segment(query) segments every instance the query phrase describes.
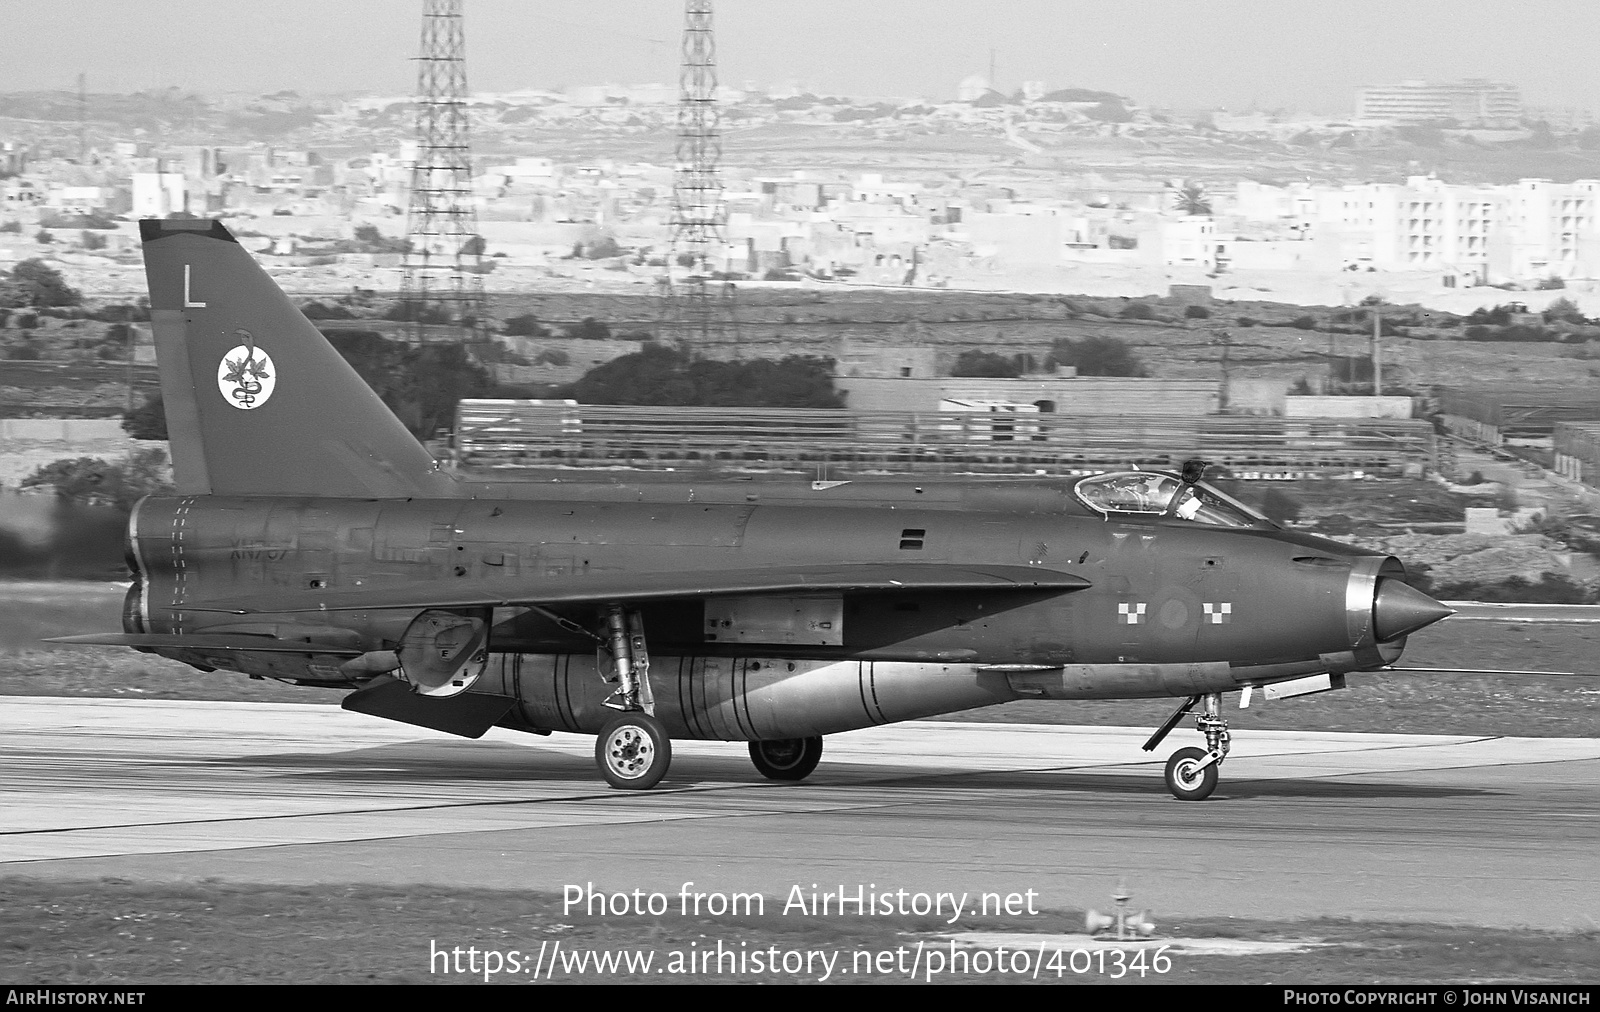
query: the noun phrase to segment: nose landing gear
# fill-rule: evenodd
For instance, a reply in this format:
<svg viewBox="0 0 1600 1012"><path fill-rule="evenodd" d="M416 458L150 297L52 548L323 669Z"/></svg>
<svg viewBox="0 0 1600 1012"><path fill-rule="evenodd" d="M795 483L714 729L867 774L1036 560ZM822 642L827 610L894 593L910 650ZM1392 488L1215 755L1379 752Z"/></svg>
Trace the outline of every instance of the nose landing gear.
<svg viewBox="0 0 1600 1012"><path fill-rule="evenodd" d="M1180 800L1202 800L1213 792L1219 779L1219 770L1216 762L1207 763L1207 754L1205 750L1194 747L1186 747L1175 752L1168 760L1165 770L1165 778L1169 791Z"/></svg>
<svg viewBox="0 0 1600 1012"><path fill-rule="evenodd" d="M596 741L595 758L600 772L613 788L624 790L649 790L663 779L671 763L671 741L664 726L654 715L654 701L649 680L649 657L640 613L612 602L602 610L601 619L608 633L597 659L604 679L619 686L603 705L621 711L605 722Z"/></svg>
<svg viewBox="0 0 1600 1012"><path fill-rule="evenodd" d="M1229 752L1231 740L1227 722L1220 714L1221 693L1189 696L1143 746L1144 751L1154 751L1184 715L1204 699L1205 709L1197 718L1197 728L1206 738L1207 748L1186 747L1175 752L1166 764L1165 777L1167 788L1177 799L1196 801L1209 797L1218 783L1220 766Z"/></svg>
<svg viewBox="0 0 1600 1012"><path fill-rule="evenodd" d="M607 782L614 788L624 790L647 790L659 783L666 773L671 761L671 743L663 725L652 716L641 711L627 711L609 719L597 737L595 753L597 765Z"/></svg>

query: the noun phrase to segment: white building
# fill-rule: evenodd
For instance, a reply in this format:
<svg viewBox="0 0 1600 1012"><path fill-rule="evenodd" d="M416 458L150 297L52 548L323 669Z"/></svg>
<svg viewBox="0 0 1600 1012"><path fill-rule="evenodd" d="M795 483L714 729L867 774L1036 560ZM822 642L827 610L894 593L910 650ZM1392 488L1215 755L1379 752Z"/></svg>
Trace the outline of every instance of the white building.
<svg viewBox="0 0 1600 1012"><path fill-rule="evenodd" d="M957 90L957 100L961 102L973 102L980 98L992 89L989 79L982 74L975 74L964 78L959 82Z"/></svg>
<svg viewBox="0 0 1600 1012"><path fill-rule="evenodd" d="M917 183L906 183L886 182L880 173L865 173L858 177L851 190L851 200L877 204L895 204L908 209L915 209L919 203L922 186Z"/></svg>
<svg viewBox="0 0 1600 1012"><path fill-rule="evenodd" d="M1528 178L1509 186L1461 186L1418 175L1401 184L1360 184L1335 187L1300 185L1282 188L1247 182L1240 184L1233 213L1243 223L1272 226L1277 238L1306 240L1324 248L1315 258L1347 269L1370 267L1381 270L1438 272L1473 277L1482 283L1533 282L1553 276L1568 279L1600 277L1600 227L1597 223L1600 181L1580 180L1567 184Z"/></svg>
<svg viewBox="0 0 1600 1012"><path fill-rule="evenodd" d="M109 198L109 192L107 188L92 186L52 186L48 202L53 206L60 208L63 213L84 215L105 207Z"/></svg>
<svg viewBox="0 0 1600 1012"><path fill-rule="evenodd" d="M1434 84L1418 80L1404 81L1394 86L1369 86L1358 89L1357 114L1358 119L1405 124L1451 120L1463 125L1514 126L1522 116L1523 109L1519 90L1515 86L1491 82L1485 79L1468 79L1456 83Z"/></svg>
<svg viewBox="0 0 1600 1012"><path fill-rule="evenodd" d="M1163 265L1172 266L1198 267L1210 272L1216 268L1217 229L1213 218L1208 215L1192 215L1161 222L1160 235Z"/></svg>
<svg viewBox="0 0 1600 1012"><path fill-rule="evenodd" d="M136 218L160 218L175 212L188 210L185 178L181 173L161 172L137 172L132 174L132 200L131 215Z"/></svg>
<svg viewBox="0 0 1600 1012"><path fill-rule="evenodd" d="M508 183L549 183L554 181L556 174L555 162L549 158L526 156L518 156L513 164L491 165L485 171L486 175L503 177Z"/></svg>
<svg viewBox="0 0 1600 1012"><path fill-rule="evenodd" d="M1569 184L1556 184L1544 179L1524 179L1507 188L1499 219L1490 271L1512 279L1589 278L1600 276L1600 263L1596 263L1597 246L1596 203L1600 180L1579 180Z"/></svg>

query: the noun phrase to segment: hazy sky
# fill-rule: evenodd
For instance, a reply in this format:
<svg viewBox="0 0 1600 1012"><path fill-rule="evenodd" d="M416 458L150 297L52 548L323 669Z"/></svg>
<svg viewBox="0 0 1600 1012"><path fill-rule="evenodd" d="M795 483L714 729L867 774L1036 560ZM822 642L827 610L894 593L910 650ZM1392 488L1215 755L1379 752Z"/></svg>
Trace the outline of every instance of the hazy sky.
<svg viewBox="0 0 1600 1012"><path fill-rule="evenodd" d="M1527 104L1600 108L1596 47L1600 40L1600 0L813 0L724 0L715 7L719 76L726 84L804 82L831 93L952 98L962 76L986 72L994 49L998 83L1006 91L1027 80L1116 91L1154 105L1234 109L1290 107L1332 113L1351 112L1359 84L1485 77L1520 85ZM91 92L174 86L204 91L366 91L400 95L413 91L422 2L414 0L0 0L0 91L74 88L78 72L87 73ZM676 82L683 4L675 0L465 0L468 77L473 90L497 91L571 84Z"/></svg>

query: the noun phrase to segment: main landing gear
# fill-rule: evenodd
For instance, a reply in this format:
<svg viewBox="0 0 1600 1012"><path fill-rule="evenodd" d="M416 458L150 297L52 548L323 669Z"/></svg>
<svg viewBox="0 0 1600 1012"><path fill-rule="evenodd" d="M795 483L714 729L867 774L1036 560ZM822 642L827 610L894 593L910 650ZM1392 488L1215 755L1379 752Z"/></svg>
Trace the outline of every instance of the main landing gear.
<svg viewBox="0 0 1600 1012"><path fill-rule="evenodd" d="M1231 738L1226 720L1220 716L1221 698L1219 693L1189 696L1143 746L1143 751L1154 751L1185 714L1204 699L1204 710L1197 718L1197 727L1206 738L1207 748L1186 747L1175 752L1165 766L1165 778L1168 789L1177 799L1198 801L1209 797L1218 783L1220 766L1229 751Z"/></svg>
<svg viewBox="0 0 1600 1012"><path fill-rule="evenodd" d="M602 618L607 635L598 652L603 679L619 686L603 704L621 712L606 721L596 739L595 760L602 775L613 788L625 790L646 790L656 786L665 775L671 763L671 742L664 726L654 715L654 701L649 682L649 660L641 614L636 610L625 610L615 602L602 609Z"/></svg>
<svg viewBox="0 0 1600 1012"><path fill-rule="evenodd" d="M802 780L811 774L819 763L823 750L823 739L819 736L805 738L753 741L749 743L749 753L753 764L762 775L771 780L792 782Z"/></svg>

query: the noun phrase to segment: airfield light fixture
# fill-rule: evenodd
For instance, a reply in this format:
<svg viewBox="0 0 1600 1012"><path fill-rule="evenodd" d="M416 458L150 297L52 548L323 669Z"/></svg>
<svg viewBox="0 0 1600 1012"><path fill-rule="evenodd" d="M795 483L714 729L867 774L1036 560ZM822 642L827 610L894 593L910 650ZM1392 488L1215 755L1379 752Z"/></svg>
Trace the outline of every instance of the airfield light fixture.
<svg viewBox="0 0 1600 1012"><path fill-rule="evenodd" d="M1129 906L1132 896L1127 887L1125 878L1120 878L1112 896L1115 906L1115 914L1106 914L1090 909L1086 915L1086 929L1088 934L1096 935L1114 928L1116 940L1129 940L1152 937L1155 931L1155 925L1150 919L1150 911L1146 909L1133 913Z"/></svg>

